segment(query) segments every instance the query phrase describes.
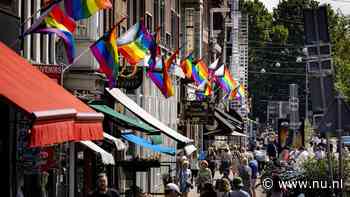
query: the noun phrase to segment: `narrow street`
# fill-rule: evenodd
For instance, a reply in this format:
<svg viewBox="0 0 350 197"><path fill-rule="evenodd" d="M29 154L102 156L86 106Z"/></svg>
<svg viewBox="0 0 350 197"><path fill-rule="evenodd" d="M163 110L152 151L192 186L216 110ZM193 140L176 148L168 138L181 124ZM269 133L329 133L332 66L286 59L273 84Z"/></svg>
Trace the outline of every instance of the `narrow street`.
<svg viewBox="0 0 350 197"><path fill-rule="evenodd" d="M257 196L255 197L266 197L266 195L267 194L263 193L263 189L261 188L261 184L257 189L256 187L256 194ZM189 194L189 197L199 197L199 195L196 191L196 188L195 188L191 190ZM217 171L215 172L214 181L214 186L215 184L215 180L220 178L221 177L219 171ZM231 173L230 176L231 179L233 177ZM259 179L257 182L258 185L259 181Z"/></svg>

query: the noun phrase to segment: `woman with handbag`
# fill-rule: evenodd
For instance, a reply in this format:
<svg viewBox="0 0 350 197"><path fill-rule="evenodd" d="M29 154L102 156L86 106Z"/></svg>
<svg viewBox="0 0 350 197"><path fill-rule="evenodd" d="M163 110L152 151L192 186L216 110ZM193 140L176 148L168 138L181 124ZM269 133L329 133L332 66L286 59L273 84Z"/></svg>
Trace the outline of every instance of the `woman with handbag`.
<svg viewBox="0 0 350 197"><path fill-rule="evenodd" d="M192 188L191 177L191 170L189 168L189 162L188 160L184 160L182 163L182 166L180 170L179 171L178 177L179 179L180 192L182 193L182 197L188 197L188 193L189 193L191 186Z"/></svg>

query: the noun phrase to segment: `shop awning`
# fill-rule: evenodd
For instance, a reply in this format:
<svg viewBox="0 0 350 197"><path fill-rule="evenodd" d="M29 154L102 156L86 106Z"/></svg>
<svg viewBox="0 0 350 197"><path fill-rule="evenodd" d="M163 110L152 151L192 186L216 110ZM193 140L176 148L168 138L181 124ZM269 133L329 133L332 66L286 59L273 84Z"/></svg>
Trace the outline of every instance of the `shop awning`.
<svg viewBox="0 0 350 197"><path fill-rule="evenodd" d="M103 130L102 126L103 114L97 113L81 101L75 97L44 74L30 64L23 58L0 42L0 95L8 101L25 112L32 121L32 126L30 130L30 146L35 147L48 145L70 141L93 140L103 140Z"/></svg>
<svg viewBox="0 0 350 197"><path fill-rule="evenodd" d="M184 144L188 144L193 142L193 140L182 135L164 124L147 112L121 91L121 90L117 88L109 89L105 89L119 102L121 103L127 108L141 119L143 120L155 128L160 130L162 133L179 142Z"/></svg>
<svg viewBox="0 0 350 197"><path fill-rule="evenodd" d="M217 108L214 110L220 114L220 115L226 119L231 123L236 126L242 129L242 125L243 123L242 121L235 118L229 114L219 108Z"/></svg>
<svg viewBox="0 0 350 197"><path fill-rule="evenodd" d="M166 147L158 145L151 144L151 142L145 139L130 133L124 133L123 132L122 137L126 140L144 147L152 150L156 152L158 152L170 155L175 155L176 151L176 149L174 148Z"/></svg>
<svg viewBox="0 0 350 197"><path fill-rule="evenodd" d="M121 139L116 138L111 135L108 135L110 134L104 132L103 134L104 138L109 140L113 142L115 145L117 149L117 150L122 151L120 150L125 150L126 148L126 146Z"/></svg>
<svg viewBox="0 0 350 197"><path fill-rule="evenodd" d="M206 132L205 135L212 135L220 133L220 135L226 135L235 136L246 137L246 135L237 131L242 131L241 127L239 127L236 125L234 125L231 123L219 113L218 112L214 112L214 115L216 119L226 127L229 129L229 132L225 131L224 133L222 129L216 129L212 131Z"/></svg>
<svg viewBox="0 0 350 197"><path fill-rule="evenodd" d="M119 113L108 106L106 105L104 105L90 104L91 107L100 112L104 113L104 114L109 116L112 118L116 119L125 123L130 127L135 128L138 130L140 130L145 131L150 133L159 132L159 131L140 120L128 116L123 114Z"/></svg>
<svg viewBox="0 0 350 197"><path fill-rule="evenodd" d="M103 149L94 143L90 141L80 141L80 143L92 150L100 155L102 160L103 164L110 165L114 165L115 163L115 161L113 155L107 152Z"/></svg>

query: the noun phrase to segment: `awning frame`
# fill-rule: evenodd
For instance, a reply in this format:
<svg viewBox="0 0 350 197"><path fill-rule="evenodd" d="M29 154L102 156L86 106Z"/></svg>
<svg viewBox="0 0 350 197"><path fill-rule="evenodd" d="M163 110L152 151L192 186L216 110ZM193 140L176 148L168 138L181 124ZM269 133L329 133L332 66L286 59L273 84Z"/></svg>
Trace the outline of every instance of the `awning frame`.
<svg viewBox="0 0 350 197"><path fill-rule="evenodd" d="M115 146L118 151L122 151L126 149L126 146L122 140L118 138L116 138L113 136L105 132L103 134L104 138L112 142Z"/></svg>
<svg viewBox="0 0 350 197"><path fill-rule="evenodd" d="M117 101L121 103L132 112L141 119L143 120L152 126L160 130L161 132L162 133L175 140L186 145L193 142L193 140L177 132L164 124L143 109L132 100L119 89L115 88L111 89L107 88L106 89Z"/></svg>
<svg viewBox="0 0 350 197"><path fill-rule="evenodd" d="M89 148L99 154L101 157L103 164L108 165L115 165L115 161L113 155L109 153L100 147L96 144L91 141L79 141L80 143L88 148Z"/></svg>

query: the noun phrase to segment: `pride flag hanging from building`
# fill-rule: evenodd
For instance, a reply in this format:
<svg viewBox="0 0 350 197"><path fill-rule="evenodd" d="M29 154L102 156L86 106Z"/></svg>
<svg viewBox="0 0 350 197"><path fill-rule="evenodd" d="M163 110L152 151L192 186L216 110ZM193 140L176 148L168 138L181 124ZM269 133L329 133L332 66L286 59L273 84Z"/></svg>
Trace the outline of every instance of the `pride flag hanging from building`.
<svg viewBox="0 0 350 197"><path fill-rule="evenodd" d="M184 73L186 78L188 79L192 79L192 74L193 58L192 53L190 53L187 57L182 60L181 59L180 65Z"/></svg>
<svg viewBox="0 0 350 197"><path fill-rule="evenodd" d="M228 68L224 65L221 66L224 67L224 71L223 76L217 76L215 81L219 86L220 87L228 94L230 94L234 89L238 87L238 84L236 80L234 80Z"/></svg>
<svg viewBox="0 0 350 197"><path fill-rule="evenodd" d="M153 46L153 38L144 25L142 21L137 23L133 26L124 34L117 40L118 49L119 51L128 62L129 64L134 65L135 65L144 59L146 55L148 50L150 50L151 46Z"/></svg>
<svg viewBox="0 0 350 197"><path fill-rule="evenodd" d="M66 13L75 20L79 20L87 18L93 15L97 12L102 9L112 8L112 3L108 0L64 0Z"/></svg>
<svg viewBox="0 0 350 197"><path fill-rule="evenodd" d="M162 70L161 72L154 70L149 70L147 74L155 84L161 91L163 95L167 98L168 98L174 95L174 86L173 86L171 77L169 73L169 70L178 53L179 53L179 50L177 50L165 61L165 63L163 58L157 58L157 63L156 67L160 68L161 66Z"/></svg>
<svg viewBox="0 0 350 197"><path fill-rule="evenodd" d="M193 67L192 65L192 77L198 87L204 81L208 80L209 75L208 70L208 68L206 64L203 59L199 59Z"/></svg>
<svg viewBox="0 0 350 197"><path fill-rule="evenodd" d="M52 4L42 11L42 15L38 18L28 30L24 31L23 36L34 33L55 34L63 40L66 49L68 62L73 63L75 55L75 43L73 35L76 27L75 21L68 16L64 14L64 12L60 9L59 4L58 6L59 1Z"/></svg>
<svg viewBox="0 0 350 197"><path fill-rule="evenodd" d="M119 66L119 60L117 44L116 39L117 41L117 26L119 25L115 25L107 34L103 36L90 47L91 50L96 59L99 63L100 67L100 71L106 75L108 79L109 83L110 88L116 87L116 80L118 76L120 64Z"/></svg>

